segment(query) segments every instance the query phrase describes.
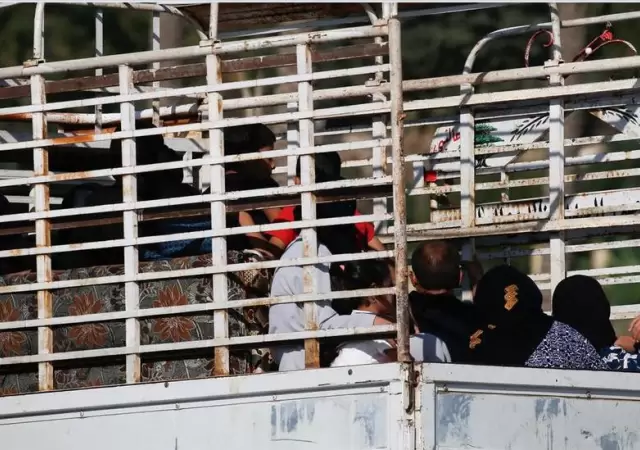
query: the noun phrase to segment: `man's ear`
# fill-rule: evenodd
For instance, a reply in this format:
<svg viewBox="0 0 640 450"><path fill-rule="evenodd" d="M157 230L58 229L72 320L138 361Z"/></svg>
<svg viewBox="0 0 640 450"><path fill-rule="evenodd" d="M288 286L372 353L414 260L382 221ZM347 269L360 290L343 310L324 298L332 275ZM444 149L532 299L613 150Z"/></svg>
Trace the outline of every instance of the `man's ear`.
<svg viewBox="0 0 640 450"><path fill-rule="evenodd" d="M415 289L418 289L419 285L419 284L415 275L413 271L411 269L409 272L409 277L412 284Z"/></svg>

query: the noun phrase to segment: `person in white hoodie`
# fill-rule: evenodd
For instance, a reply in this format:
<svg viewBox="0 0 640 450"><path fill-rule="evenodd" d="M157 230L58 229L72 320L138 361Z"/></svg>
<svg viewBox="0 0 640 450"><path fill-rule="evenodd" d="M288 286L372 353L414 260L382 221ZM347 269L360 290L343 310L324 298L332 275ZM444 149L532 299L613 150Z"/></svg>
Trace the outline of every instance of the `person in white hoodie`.
<svg viewBox="0 0 640 450"><path fill-rule="evenodd" d="M379 338L361 341L349 341L337 347L337 354L330 367L336 367L382 363L396 361L396 342L391 339ZM391 260L364 260L344 263L342 267L342 277L343 289L349 290L392 287L395 283L393 266ZM418 362L450 362L451 358L446 344L436 336L426 333L420 333L410 337L410 352L414 360ZM367 315L381 317L395 323L396 308L395 297L391 294L350 299L343 307L352 309L351 315ZM346 300L337 300L343 304Z"/></svg>
<svg viewBox="0 0 640 450"><path fill-rule="evenodd" d="M351 341L337 347L338 353L330 367L371 364L395 361L395 342L390 339L381 338L362 341ZM393 271L389 261L381 260L366 260L362 261L345 262L342 266L342 276L344 288L348 290L376 288L385 288L394 286ZM344 308L352 309L351 315L368 315L382 317L395 322L395 297L391 294L377 296L338 300Z"/></svg>

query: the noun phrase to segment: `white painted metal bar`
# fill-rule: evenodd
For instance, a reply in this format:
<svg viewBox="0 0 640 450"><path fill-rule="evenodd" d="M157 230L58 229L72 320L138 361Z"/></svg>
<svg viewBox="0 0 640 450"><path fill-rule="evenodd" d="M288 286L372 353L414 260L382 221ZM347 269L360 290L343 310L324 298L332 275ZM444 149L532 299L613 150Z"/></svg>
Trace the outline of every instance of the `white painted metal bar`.
<svg viewBox="0 0 640 450"><path fill-rule="evenodd" d="M160 41L161 27L160 12L156 11L152 11L152 16L150 34L151 51L156 51L161 49L161 39ZM154 126L160 126L160 102L158 98L152 102L153 117L152 115L152 122ZM152 89L157 91L160 87L160 81L152 81ZM156 71L159 70L161 66L159 62L152 62L151 68Z"/></svg>
<svg viewBox="0 0 640 450"><path fill-rule="evenodd" d="M11 293L30 292L47 288L52 290L84 286L114 284L132 282L147 282L164 279L175 278L204 276L228 272L237 272L255 269L273 269L283 267L310 265L348 261L354 261L390 257L390 251L372 252L348 254L311 258L300 258L283 261L266 261L247 263L230 264L226 268L214 267L208 267L140 273L135 276L120 275L96 278L88 278L48 282L6 286L0 286L0 295Z"/></svg>
<svg viewBox="0 0 640 450"><path fill-rule="evenodd" d="M372 153L372 173L373 177L381 177L386 175L387 171L387 159L386 146L381 145L373 148ZM387 124L385 115L378 115L373 117L372 128L372 139L378 139L381 141L387 138ZM373 213L382 215L388 213L388 199L383 197L373 199ZM384 70L374 73L374 78L369 81L372 83L378 85L385 82L384 75ZM376 233L387 234L388 225L386 222L376 222L375 227ZM383 93L374 93L372 96L372 102L386 102L388 99ZM375 63L381 67L384 63L384 56L375 56ZM378 37L374 40L377 44L382 45L383 41L382 37Z"/></svg>
<svg viewBox="0 0 640 450"><path fill-rule="evenodd" d="M138 248L134 245L126 245L124 249L124 271L126 277L135 277L139 271ZM140 381L141 373L141 364L140 355L135 352L126 355L126 377L127 383L136 383ZM132 240L138 237L138 216L135 210L123 211L124 240ZM137 178L135 174L122 176L122 197L125 204L137 201ZM125 310L130 311L137 311L139 307L139 284L135 281L125 282ZM140 322L136 319L126 319L126 346L134 349L140 345ZM122 167L136 166L136 139L123 139L121 143L122 149ZM122 129L128 131L135 130L135 108L132 102L123 102L120 107L122 120ZM134 90L133 77L133 69L129 66L123 65L119 67L120 93L127 94Z"/></svg>
<svg viewBox="0 0 640 450"><path fill-rule="evenodd" d="M363 27L345 28L322 33L312 32L293 35L275 36L271 38L266 42L262 39L252 39L239 41L223 42L214 49L197 46L193 46L153 51L135 52L117 55L110 55L99 58L87 58L47 63L32 67L17 66L4 68L0 68L0 79L24 77L34 75L41 75L62 72L88 70L97 68L130 64L146 64L157 61L167 61L203 57L212 52L219 54L236 53L284 47L307 43L312 44L326 43L349 39L372 38L389 34L386 26L365 26Z"/></svg>
<svg viewBox="0 0 640 450"><path fill-rule="evenodd" d="M303 257L308 258L317 257L319 244L316 229L312 227L302 229L300 233L303 241ZM313 112L314 108L311 82L301 80L298 84L298 111L303 112ZM316 174L314 154L300 156L300 175L302 186L315 183ZM313 70L310 47L305 44L296 45L297 71L299 75L311 74ZM320 367L320 342L314 338L304 341L305 359L305 367L310 368ZM299 146L304 147L314 147L314 120L302 119L298 121ZM303 283L304 293L316 294L318 290L318 281L321 270L316 266L304 266ZM316 197L314 192L306 192L301 194L301 220L316 220ZM311 331L318 330L317 306L312 303L305 303L304 307L305 323L305 329Z"/></svg>
<svg viewBox="0 0 640 450"><path fill-rule="evenodd" d="M99 7L95 12L95 51L94 53L96 57L104 56L104 11ZM96 115L95 128L96 132L102 131L102 104L99 105L95 105L95 117ZM95 68L95 75L99 76L103 75L103 68Z"/></svg>
<svg viewBox="0 0 640 450"><path fill-rule="evenodd" d="M340 299L395 294L395 288L374 288L335 292L328 294L303 294L288 296L257 298L230 301L225 303L213 302L164 307L157 307L132 311L126 311L90 314L90 315L58 317L44 319L4 322L0 322L0 331L21 330L45 326L49 327L123 320L132 318L141 319L184 314L209 313L216 311L233 308L241 308L257 306L268 306L280 304L314 302L327 300L329 296L333 299Z"/></svg>
<svg viewBox="0 0 640 450"><path fill-rule="evenodd" d="M396 325L381 325L373 327L347 328L296 332L292 333L270 334L219 339L211 339L165 344L149 344L130 347L120 347L92 350L61 352L48 355L34 355L0 358L0 366L7 366L17 364L30 364L46 362L52 362L111 357L126 355L133 353L144 354L226 347L233 345L254 346L292 341L336 337L366 335L393 334L396 330Z"/></svg>
<svg viewBox="0 0 640 450"><path fill-rule="evenodd" d="M225 168L223 164L211 164L209 174L209 183L212 194L225 194ZM223 231L226 227L226 207L224 201L212 201L211 206L211 231ZM225 268L227 264L227 242L224 236L212 238L212 265ZM207 71L207 84L212 87L222 83L221 63L217 54L211 54L206 57ZM212 279L213 287L213 302L227 303L228 297L228 284L226 272L214 274ZM227 310L214 311L213 317L214 339L226 339L229 335L229 319ZM214 374L218 376L229 375L229 347L219 347L214 350ZM219 158L224 156L223 129L209 129L209 152L211 158ZM222 96L218 93L209 93L208 98L208 121L213 122L219 121L222 117ZM217 37L217 29L219 14L219 5L216 1L210 4L210 14L209 37L212 47Z"/></svg>
<svg viewBox="0 0 640 450"><path fill-rule="evenodd" d="M53 173L45 177L34 177L32 171L4 170L0 171L0 187L7 187L46 182L67 183L73 184L83 180L90 179L97 183L112 184L114 176L136 173L143 173L170 169L200 167L210 164L202 159L185 161L140 165L133 168L120 168L102 169L79 172ZM382 140L350 141L304 148L290 148L278 150L256 152L237 155L230 155L219 158L211 158L214 164L227 163L235 163L267 158L291 157L295 158L300 155L315 153L338 152L367 149L382 145L389 145L391 141L390 137ZM205 143L209 145L208 138Z"/></svg>
<svg viewBox="0 0 640 450"><path fill-rule="evenodd" d="M134 245L138 246L178 240L204 239L208 238L232 236L250 233L259 233L287 229L301 229L307 227L332 226L330 225L364 223L379 220L388 220L393 218L392 214L387 214L383 216L373 215L359 215L351 217L297 221L285 223L277 223L229 228L219 231L209 230L143 237L127 240L123 239L91 242L85 242L78 244L57 245L48 247L38 247L0 251L0 258L7 258L21 256L33 256L43 254L52 254L84 250L90 250L122 247L128 245Z"/></svg>
<svg viewBox="0 0 640 450"><path fill-rule="evenodd" d="M392 183L392 176L379 179L350 179L304 186L283 186L275 188L261 189L231 192L223 194L207 194L166 199L145 201L68 209L16 214L5 216L0 216L0 223L7 223L26 220L34 220L67 217L84 214L110 213L115 212L160 207L186 205L197 203L230 200L237 200L255 197L282 195L288 195L307 192L314 192L320 190L328 190L351 187L380 186Z"/></svg>
<svg viewBox="0 0 640 450"><path fill-rule="evenodd" d="M38 319L47 319L53 317L53 304L51 291L46 288L37 291L37 301ZM38 365L38 384L40 392L54 389L54 380L53 365L48 362L43 362ZM39 327L38 332L38 354L43 356L52 354L54 350L53 331L50 327ZM41 254L36 257L37 282L45 284L52 280L51 256L47 254ZM50 221L46 219L35 220L36 246L47 247L51 245L51 238ZM34 174L44 176L48 175L49 155L46 148L33 148L33 154ZM49 197L49 186L43 183L34 185L35 199L35 212L47 212L50 208ZM30 80L31 88L31 101L35 104L41 104L46 102L45 81L41 75L33 75ZM32 116L33 139L41 139L46 138L47 130L47 123L44 114L39 113Z"/></svg>
<svg viewBox="0 0 640 450"><path fill-rule="evenodd" d="M562 98L550 100L549 127L549 211L550 220L563 220L565 212L565 188L564 184L565 172L564 129L565 115ZM550 235L550 255L551 289L553 290L566 277L566 258L564 233L561 231ZM553 58L552 65L562 65L560 19L557 3L549 3L552 23L553 47ZM565 80L559 75L555 75L550 78L550 86L562 86Z"/></svg>
<svg viewBox="0 0 640 450"><path fill-rule="evenodd" d="M313 73L281 76L223 83L216 85L193 86L182 88L175 88L128 94L127 96L122 95L106 96L101 97L57 102L44 105L29 105L5 108L0 108L0 115L24 114L36 112L43 112L100 105L117 104L123 101L131 101L154 100L165 98L178 97L184 95L208 94L210 92L220 92L251 88L280 85L288 83L296 83L302 81L315 81L371 74L389 71L389 65L384 64L379 66L374 65L351 68L331 70Z"/></svg>
<svg viewBox="0 0 640 450"><path fill-rule="evenodd" d="M476 207L475 196L476 192L475 179L475 118L472 109L464 105L460 110L460 206L461 228L466 229L475 227L475 213ZM463 261L472 261L475 253L475 244L472 238L463 243L461 254ZM462 301L469 301L473 299L472 287L469 279L465 277L462 288ZM469 84L462 84L461 89L461 97L465 98L473 95L473 86ZM430 219L435 222L433 215L439 213L435 207ZM432 171L436 168L432 166Z"/></svg>

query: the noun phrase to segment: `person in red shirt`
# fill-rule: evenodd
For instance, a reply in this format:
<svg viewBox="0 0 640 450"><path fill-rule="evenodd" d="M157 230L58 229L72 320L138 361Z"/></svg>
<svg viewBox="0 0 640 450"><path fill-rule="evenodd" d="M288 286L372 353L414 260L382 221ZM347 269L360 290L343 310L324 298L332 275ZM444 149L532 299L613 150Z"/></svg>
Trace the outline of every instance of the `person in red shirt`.
<svg viewBox="0 0 640 450"><path fill-rule="evenodd" d="M336 152L328 152L315 155L316 175L316 182L324 182L335 181L341 179L340 173L341 161L339 154ZM373 224L368 222L361 222L354 225L360 237L359 241L366 242L369 248L376 251L380 251L385 250L384 246L375 235L375 230ZM300 229L284 229L264 233L270 238L270 243L282 249L286 248L299 235ZM295 206L281 208L279 215L271 223L288 222L295 221ZM296 169L296 176L294 180L295 184L300 185L300 159L298 158ZM356 209L354 215L361 215Z"/></svg>

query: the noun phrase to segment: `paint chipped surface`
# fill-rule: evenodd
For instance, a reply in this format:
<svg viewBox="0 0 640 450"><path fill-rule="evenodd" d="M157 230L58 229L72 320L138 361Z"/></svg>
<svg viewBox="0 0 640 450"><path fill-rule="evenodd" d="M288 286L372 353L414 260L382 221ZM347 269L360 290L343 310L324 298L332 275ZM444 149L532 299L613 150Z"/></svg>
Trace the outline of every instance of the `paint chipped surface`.
<svg viewBox="0 0 640 450"><path fill-rule="evenodd" d="M544 449L583 450L587 449L602 450L625 450L640 449L637 428L637 403L611 400L570 397L554 397L546 394L524 393L461 393L439 392L436 401L436 449L500 449L517 450ZM429 423L423 422L425 428Z"/></svg>

